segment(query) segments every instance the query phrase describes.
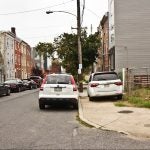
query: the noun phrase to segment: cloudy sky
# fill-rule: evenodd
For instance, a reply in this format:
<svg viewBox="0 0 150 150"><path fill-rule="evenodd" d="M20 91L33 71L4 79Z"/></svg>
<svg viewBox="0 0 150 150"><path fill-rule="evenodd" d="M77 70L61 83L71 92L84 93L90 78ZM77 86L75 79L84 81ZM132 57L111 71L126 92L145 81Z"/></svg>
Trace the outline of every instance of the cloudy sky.
<svg viewBox="0 0 150 150"><path fill-rule="evenodd" d="M50 10L55 11L66 11L76 15L77 13L77 7L76 0L0 0L0 31L7 31L11 29L11 27L15 27L17 36L28 43L29 45L34 46L39 42L53 42L53 39L61 34L65 32L70 33L76 33L76 29L71 29L71 27L76 28L77 24L76 18L75 16L64 13L56 12L52 14L46 14L46 11ZM108 10L108 0L85 0L85 6L83 10L83 8L84 0L80 0L81 6L82 23L82 27L87 27L87 30L89 34L95 32L103 16ZM91 27L92 24L92 29Z"/></svg>

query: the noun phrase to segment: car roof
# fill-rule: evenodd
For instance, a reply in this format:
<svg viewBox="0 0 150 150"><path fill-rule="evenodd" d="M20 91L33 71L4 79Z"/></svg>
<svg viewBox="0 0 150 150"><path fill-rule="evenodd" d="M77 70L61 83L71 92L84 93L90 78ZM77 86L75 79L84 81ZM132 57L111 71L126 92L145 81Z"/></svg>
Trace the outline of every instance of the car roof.
<svg viewBox="0 0 150 150"><path fill-rule="evenodd" d="M116 72L112 71L105 71L101 72L96 72L92 73L92 75L99 74L118 74Z"/></svg>
<svg viewBox="0 0 150 150"><path fill-rule="evenodd" d="M32 77L40 77L41 79L41 76L29 76Z"/></svg>
<svg viewBox="0 0 150 150"><path fill-rule="evenodd" d="M67 76L71 76L73 75L69 74L64 73L66 74L62 73L64 74L55 73L53 74L47 74L47 76L59 76L57 75L64 76L64 75Z"/></svg>

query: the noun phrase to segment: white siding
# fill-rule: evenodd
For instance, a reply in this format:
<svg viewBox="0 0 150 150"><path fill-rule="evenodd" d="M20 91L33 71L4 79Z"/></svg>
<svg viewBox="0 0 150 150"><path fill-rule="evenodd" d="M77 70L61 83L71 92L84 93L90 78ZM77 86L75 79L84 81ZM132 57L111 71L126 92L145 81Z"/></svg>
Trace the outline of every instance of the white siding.
<svg viewBox="0 0 150 150"><path fill-rule="evenodd" d="M150 40L149 42L150 36L150 0L114 0L114 9L115 37L115 66L116 70L122 70L120 69L124 67L135 68L146 67L150 67Z"/></svg>

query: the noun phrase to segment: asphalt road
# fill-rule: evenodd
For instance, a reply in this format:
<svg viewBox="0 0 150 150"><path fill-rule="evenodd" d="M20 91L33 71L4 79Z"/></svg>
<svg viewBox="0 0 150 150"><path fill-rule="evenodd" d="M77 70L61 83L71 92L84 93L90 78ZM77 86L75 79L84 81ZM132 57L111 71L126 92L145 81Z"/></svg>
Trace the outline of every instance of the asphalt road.
<svg viewBox="0 0 150 150"><path fill-rule="evenodd" d="M110 131L104 131L99 129L91 128L85 126L81 124L76 120L76 116L78 115L78 111L73 109L67 105L67 107L62 105L58 106L49 107L43 111L39 110L38 105L38 93L36 89L31 91L27 91L19 93L12 93L11 96L0 97L0 149L150 149L150 141L141 139L133 139L122 134L116 132Z"/></svg>

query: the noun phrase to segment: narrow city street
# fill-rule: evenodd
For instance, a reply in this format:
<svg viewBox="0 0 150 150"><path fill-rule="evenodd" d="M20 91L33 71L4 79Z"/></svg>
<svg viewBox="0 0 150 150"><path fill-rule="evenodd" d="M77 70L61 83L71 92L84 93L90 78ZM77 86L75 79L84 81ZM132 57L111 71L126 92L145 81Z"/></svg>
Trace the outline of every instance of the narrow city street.
<svg viewBox="0 0 150 150"><path fill-rule="evenodd" d="M150 145L149 141L142 140L138 139L133 139L122 134L116 132L110 131L105 131L98 129L87 127L82 124L78 122L76 118L78 114L78 111L73 109L68 106L57 106L49 107L42 111L38 107L38 90L32 90L30 91L26 91L18 93L11 93L11 96L0 97L0 149L149 149Z"/></svg>

